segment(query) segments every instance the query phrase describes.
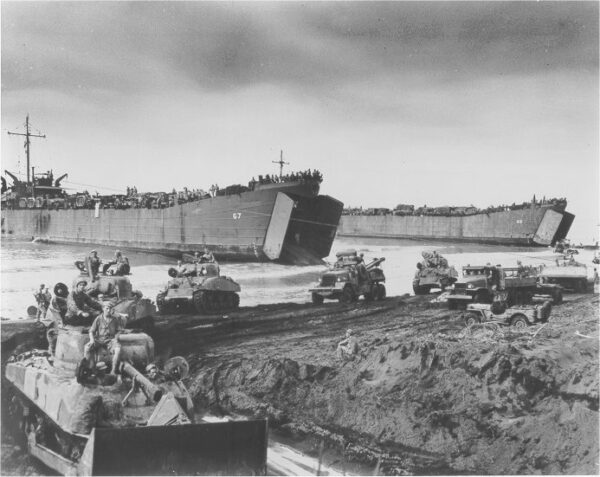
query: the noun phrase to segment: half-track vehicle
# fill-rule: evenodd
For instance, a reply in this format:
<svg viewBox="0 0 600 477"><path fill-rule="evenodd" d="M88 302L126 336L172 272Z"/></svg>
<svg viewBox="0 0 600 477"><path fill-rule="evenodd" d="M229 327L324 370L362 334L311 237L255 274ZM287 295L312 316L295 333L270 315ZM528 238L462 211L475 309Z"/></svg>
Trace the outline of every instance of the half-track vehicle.
<svg viewBox="0 0 600 477"><path fill-rule="evenodd" d="M477 303L469 304L463 314L463 318L467 326L471 326L478 323L491 322L495 322L504 325L509 325L518 329L526 327L539 322L544 323L548 321L551 311L552 306L549 300L540 305L508 307L485 304Z"/></svg>
<svg viewBox="0 0 600 477"><path fill-rule="evenodd" d="M472 266L463 266L463 276L455 282L448 297L449 309L464 309L468 303L485 303L490 304L498 297L506 302L508 306L528 304L535 300L549 299L554 304L560 304L563 298L562 287L547 283L540 283L535 269L531 267Z"/></svg>
<svg viewBox="0 0 600 477"><path fill-rule="evenodd" d="M569 257L564 259L557 260L555 266L547 266L543 267L539 274L540 281L545 285L551 285L560 286L568 290L580 293L584 293L592 290L592 284L588 277L588 273L587 266Z"/></svg>
<svg viewBox="0 0 600 477"><path fill-rule="evenodd" d="M166 313L178 311L195 311L199 313L216 313L238 309L240 301L239 294L241 287L232 278L220 275L218 264L211 262L197 264L198 272L188 275L180 276L175 268L170 268L168 273L171 278L164 289L157 294L156 302L158 309L161 313Z"/></svg>
<svg viewBox="0 0 600 477"><path fill-rule="evenodd" d="M147 334L136 332L125 332L118 337L121 344L119 377L107 373L112 361L99 352L92 364L82 359L89 336L85 327L64 327L59 330L55 355L38 349L10 358L5 371L10 396L8 422L31 454L59 474L70 475L264 475L266 470L267 428L266 420L252 420L240 422L196 423L191 396L182 381L189 367L183 358L175 357L167 361L162 371L151 364L154 359L154 343Z"/></svg>
<svg viewBox="0 0 600 477"><path fill-rule="evenodd" d="M337 260L333 267L323 274L315 287L310 289L313 304L322 304L325 299L336 299L343 303L350 303L355 301L362 295L367 301L384 299L386 295L385 283L385 276L380 265L386 258L377 258L365 265L355 250L349 250L336 253Z"/></svg>
<svg viewBox="0 0 600 477"><path fill-rule="evenodd" d="M417 264L417 269L413 281L413 290L416 295L421 295L428 294L432 289L437 288L443 290L454 283L458 277L458 273L453 266L449 266L447 260L439 254L425 251L422 252L423 260Z"/></svg>

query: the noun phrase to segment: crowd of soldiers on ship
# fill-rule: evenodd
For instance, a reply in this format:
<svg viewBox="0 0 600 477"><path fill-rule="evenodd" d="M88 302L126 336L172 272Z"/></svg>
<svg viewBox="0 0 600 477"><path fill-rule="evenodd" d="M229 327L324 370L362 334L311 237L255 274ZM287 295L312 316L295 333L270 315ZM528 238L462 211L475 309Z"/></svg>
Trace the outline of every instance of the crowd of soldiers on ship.
<svg viewBox="0 0 600 477"><path fill-rule="evenodd" d="M9 209L21 208L62 209L93 209L97 207L101 209L128 209L133 208L162 209L190 202L226 195L232 195L254 190L257 184L316 181L320 183L323 175L317 170L308 170L299 172L295 172L281 176L273 174L264 176L260 175L258 181L252 178L247 187L239 184L221 188L216 184L212 184L208 191L202 189L185 187L178 192L175 188L170 192L157 192L139 193L136 186L126 186L126 194L119 194L101 195L97 192L93 194L86 190L80 193L69 194L62 189L52 194L42 194L35 197L25 197L19 193L9 190L4 179L3 188L2 207Z"/></svg>
<svg viewBox="0 0 600 477"><path fill-rule="evenodd" d="M428 207L427 205L417 208L413 205L399 204L393 209L385 208L344 208L341 215L355 215L378 216L385 215L408 216L467 216L471 215L527 209L535 206L544 205L552 205L561 208L566 207L566 198L556 198L546 199L545 197L540 201L536 200L535 195L532 201L519 204L492 206L482 209L473 206L463 207L453 207L449 206L435 207Z"/></svg>
<svg viewBox="0 0 600 477"><path fill-rule="evenodd" d="M301 171L283 175L267 174L263 177L262 175L258 175L258 181L253 178L248 185L249 189L253 190L256 184L286 183L287 182L307 182L309 181L322 182L323 178L321 171L309 169L305 171Z"/></svg>

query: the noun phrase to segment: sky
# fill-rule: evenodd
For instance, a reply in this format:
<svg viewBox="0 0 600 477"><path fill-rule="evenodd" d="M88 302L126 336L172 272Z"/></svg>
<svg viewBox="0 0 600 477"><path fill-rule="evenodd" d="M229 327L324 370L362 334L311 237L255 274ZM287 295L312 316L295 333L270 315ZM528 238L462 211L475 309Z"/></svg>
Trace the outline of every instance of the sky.
<svg viewBox="0 0 600 477"><path fill-rule="evenodd" d="M599 133L598 2L19 2L1 1L1 168L26 174L22 137L6 135L7 131L22 132L27 113L35 132L47 137L32 139L31 158L36 170L70 174L65 186L104 193L123 192L128 185L147 191L245 184L258 174L277 173L280 149L289 165L283 171L319 169L325 177L320 191L352 206L393 208L396 204L478 206L518 203L537 197L567 197L569 211L577 215L569 237L587 243L598 239L599 209Z"/></svg>

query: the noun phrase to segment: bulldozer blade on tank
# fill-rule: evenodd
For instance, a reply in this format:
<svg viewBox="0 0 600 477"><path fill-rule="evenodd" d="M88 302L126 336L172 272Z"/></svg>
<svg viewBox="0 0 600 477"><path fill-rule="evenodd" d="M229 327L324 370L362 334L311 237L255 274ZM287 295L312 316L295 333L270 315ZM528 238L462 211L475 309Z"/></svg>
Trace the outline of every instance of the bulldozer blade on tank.
<svg viewBox="0 0 600 477"><path fill-rule="evenodd" d="M66 475L266 475L266 467L268 430L267 420L249 420L169 426L148 426L124 428L95 428L90 435L87 442L80 461L76 464L44 447L30 441L30 452L46 464Z"/></svg>

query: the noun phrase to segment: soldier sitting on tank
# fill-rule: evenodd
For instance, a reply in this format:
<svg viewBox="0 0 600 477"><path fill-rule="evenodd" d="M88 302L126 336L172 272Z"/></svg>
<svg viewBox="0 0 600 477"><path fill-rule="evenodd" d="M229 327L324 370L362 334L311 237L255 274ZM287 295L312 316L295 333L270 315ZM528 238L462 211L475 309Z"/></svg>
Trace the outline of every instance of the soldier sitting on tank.
<svg viewBox="0 0 600 477"><path fill-rule="evenodd" d="M39 289L34 293L34 297L37 303L37 315L36 317L38 321L41 319L45 319L48 308L52 299L51 295L49 291L44 284L41 284Z"/></svg>
<svg viewBox="0 0 600 477"><path fill-rule="evenodd" d="M96 250L92 250L90 253L89 260L89 264L91 271L93 277L96 277L99 273L101 262L100 258L99 258Z"/></svg>
<svg viewBox="0 0 600 477"><path fill-rule="evenodd" d="M175 276L179 277L190 276L190 271L187 266L188 265L184 264L181 260L178 260L177 263L177 269L176 267L177 275Z"/></svg>
<svg viewBox="0 0 600 477"><path fill-rule="evenodd" d="M129 274L130 270L130 266L127 257L123 256L120 250L117 250L114 257L112 261L107 262L103 267L103 274L107 273L109 268L113 265L117 266L116 267L114 274L121 276Z"/></svg>
<svg viewBox="0 0 600 477"><path fill-rule="evenodd" d="M65 325L80 326L89 326L93 321L102 311L102 305L97 301L90 297L85 290L88 281L82 279L77 282L75 289L71 292L67 298L67 310L63 321Z"/></svg>
<svg viewBox="0 0 600 477"><path fill-rule="evenodd" d="M210 263L215 262L215 259L213 255L208 249L209 248L204 248L204 252L201 258L201 263Z"/></svg>
<svg viewBox="0 0 600 477"><path fill-rule="evenodd" d="M114 303L110 301L104 304L104 311L94 321L89 331L90 341L85 345L84 352L84 356L88 364L93 368L102 352L105 350L111 355L112 365L110 374L115 375L118 368L118 364L120 356L121 348L119 337L125 327L120 315L114 309Z"/></svg>

